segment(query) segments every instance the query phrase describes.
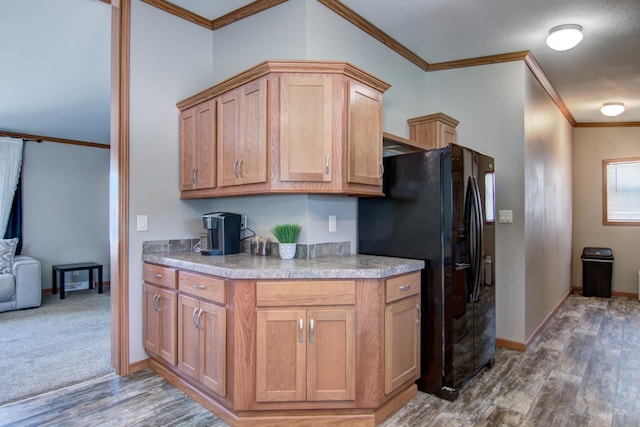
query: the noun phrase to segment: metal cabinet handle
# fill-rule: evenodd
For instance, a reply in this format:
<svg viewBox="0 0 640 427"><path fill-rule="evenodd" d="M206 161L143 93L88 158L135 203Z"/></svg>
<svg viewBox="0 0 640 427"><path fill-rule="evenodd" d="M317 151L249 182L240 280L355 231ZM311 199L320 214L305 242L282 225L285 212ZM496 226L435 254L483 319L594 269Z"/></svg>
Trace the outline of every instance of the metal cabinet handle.
<svg viewBox="0 0 640 427"><path fill-rule="evenodd" d="M162 308L160 304L161 295L160 294L156 294L154 297L155 303L156 308L154 309L158 312L160 312Z"/></svg>
<svg viewBox="0 0 640 427"><path fill-rule="evenodd" d="M238 174L237 170L238 160L236 159L234 163L234 174L235 178L238 178Z"/></svg>
<svg viewBox="0 0 640 427"><path fill-rule="evenodd" d="M380 168L381 172L380 173L379 178L382 178L384 173L384 166L383 161L380 161Z"/></svg>
<svg viewBox="0 0 640 427"><path fill-rule="evenodd" d="M194 168L196 167L192 168L191 179L192 177L192 184L195 184L196 182L196 168Z"/></svg>
<svg viewBox="0 0 640 427"><path fill-rule="evenodd" d="M194 282L193 287L196 289L205 289L205 285L202 285L195 283Z"/></svg>
<svg viewBox="0 0 640 427"><path fill-rule="evenodd" d="M310 319L309 321L310 331L309 341L312 345L314 343L315 339L315 323L314 319Z"/></svg>
<svg viewBox="0 0 640 427"><path fill-rule="evenodd" d="M243 162L243 158L241 158L238 164L238 173L240 178L243 178L243 173L242 168Z"/></svg>
<svg viewBox="0 0 640 427"><path fill-rule="evenodd" d="M329 153L326 153L325 156L325 174L328 175L329 173Z"/></svg>
<svg viewBox="0 0 640 427"><path fill-rule="evenodd" d="M163 274L159 273L155 273L154 276L156 278L162 278L163 276Z"/></svg>
<svg viewBox="0 0 640 427"><path fill-rule="evenodd" d="M196 322L195 318L198 311L198 308L196 307L194 307L194 310L192 316L192 323L196 329L199 329L199 327L197 323Z"/></svg>
<svg viewBox="0 0 640 427"><path fill-rule="evenodd" d="M399 289L401 291L406 291L410 289L411 288L411 284L407 284L403 286L400 286Z"/></svg>
<svg viewBox="0 0 640 427"><path fill-rule="evenodd" d="M194 183L198 183L198 174L199 170L197 166L194 170L194 174L195 180L194 178Z"/></svg>
<svg viewBox="0 0 640 427"><path fill-rule="evenodd" d="M299 336L298 340L301 344L302 343L304 342L303 337L303 329L304 323L303 319L299 319Z"/></svg>
<svg viewBox="0 0 640 427"><path fill-rule="evenodd" d="M201 308L198 313L197 322L197 327L201 332L203 329L203 325L202 327L201 319L203 311Z"/></svg>
<svg viewBox="0 0 640 427"><path fill-rule="evenodd" d="M160 296L159 294L155 294L153 298L152 304L153 306L154 311L158 312L160 311L157 303Z"/></svg>
<svg viewBox="0 0 640 427"><path fill-rule="evenodd" d="M417 318L416 323L418 323L418 325L421 321L422 314L420 305L418 304L417 303L416 307L418 315L418 320Z"/></svg>

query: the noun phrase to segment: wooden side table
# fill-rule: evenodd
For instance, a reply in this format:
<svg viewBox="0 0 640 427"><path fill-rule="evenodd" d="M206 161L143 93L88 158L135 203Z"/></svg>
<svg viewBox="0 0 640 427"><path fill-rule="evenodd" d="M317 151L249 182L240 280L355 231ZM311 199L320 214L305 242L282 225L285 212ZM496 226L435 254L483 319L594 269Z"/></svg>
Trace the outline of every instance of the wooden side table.
<svg viewBox="0 0 640 427"><path fill-rule="evenodd" d="M84 263L65 264L57 265L52 265L52 276L53 280L52 287L52 293L55 294L57 293L58 272L60 276L60 299L65 299L65 273L71 271L88 270L89 274L89 288L93 290L94 284L94 271L98 270L98 293L103 293L103 266L100 264L92 262L86 262Z"/></svg>

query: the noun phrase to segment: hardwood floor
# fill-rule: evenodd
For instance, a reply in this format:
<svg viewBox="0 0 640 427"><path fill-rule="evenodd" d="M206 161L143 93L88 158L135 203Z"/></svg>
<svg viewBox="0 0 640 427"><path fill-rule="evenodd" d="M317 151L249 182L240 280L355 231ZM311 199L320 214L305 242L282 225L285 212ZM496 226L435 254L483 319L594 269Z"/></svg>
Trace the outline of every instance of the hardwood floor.
<svg viewBox="0 0 640 427"><path fill-rule="evenodd" d="M612 426L618 427L640 426L640 303L636 300L617 297L606 299L571 295L526 353L498 348L495 366L482 372L461 394L456 402L449 402L422 392L404 408L384 422L382 426ZM110 376L0 408L0 426L226 426L220 420L149 370L127 377Z"/></svg>

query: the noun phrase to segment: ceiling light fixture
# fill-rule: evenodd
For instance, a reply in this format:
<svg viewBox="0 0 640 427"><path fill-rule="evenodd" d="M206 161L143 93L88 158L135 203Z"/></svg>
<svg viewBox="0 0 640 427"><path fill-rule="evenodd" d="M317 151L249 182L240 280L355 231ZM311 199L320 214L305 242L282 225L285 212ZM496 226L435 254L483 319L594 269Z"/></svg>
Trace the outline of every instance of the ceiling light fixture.
<svg viewBox="0 0 640 427"><path fill-rule="evenodd" d="M620 102L609 102L603 104L600 110L602 114L612 117L621 114L625 109L624 103Z"/></svg>
<svg viewBox="0 0 640 427"><path fill-rule="evenodd" d="M574 24L567 24L555 27L550 30L546 40L547 45L551 48L558 51L563 51L571 49L581 42L583 38L582 30L582 26Z"/></svg>

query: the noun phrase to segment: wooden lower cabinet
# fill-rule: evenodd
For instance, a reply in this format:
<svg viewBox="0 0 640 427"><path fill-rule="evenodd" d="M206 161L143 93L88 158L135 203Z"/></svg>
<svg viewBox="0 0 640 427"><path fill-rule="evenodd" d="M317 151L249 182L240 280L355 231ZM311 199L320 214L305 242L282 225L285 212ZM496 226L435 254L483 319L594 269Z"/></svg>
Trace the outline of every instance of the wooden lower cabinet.
<svg viewBox="0 0 640 427"><path fill-rule="evenodd" d="M185 374L193 378L212 391L221 396L225 396L226 392L226 309L218 305L198 300L190 296L182 294L178 296L178 369Z"/></svg>
<svg viewBox="0 0 640 427"><path fill-rule="evenodd" d="M145 283L144 288L144 348L151 354L156 355L171 364L175 366L177 361L176 314L177 291L171 290Z"/></svg>
<svg viewBox="0 0 640 427"><path fill-rule="evenodd" d="M179 284L176 297L177 358L175 366L150 350L150 366L169 381L232 426L315 425L331 425L374 426L390 416L417 395L415 382L419 374L419 314L420 288L419 273L383 279L307 279L285 280L228 279L178 270ZM154 298L150 293L146 300L152 305Z"/></svg>
<svg viewBox="0 0 640 427"><path fill-rule="evenodd" d="M257 316L256 402L309 401L342 401L355 399L355 310L351 309L315 309L311 310L297 309L258 309Z"/></svg>
<svg viewBox="0 0 640 427"><path fill-rule="evenodd" d="M411 297L386 305L385 313L385 394L391 393L408 380L419 375L420 365L420 320L421 316L419 295L415 295Z"/></svg>

